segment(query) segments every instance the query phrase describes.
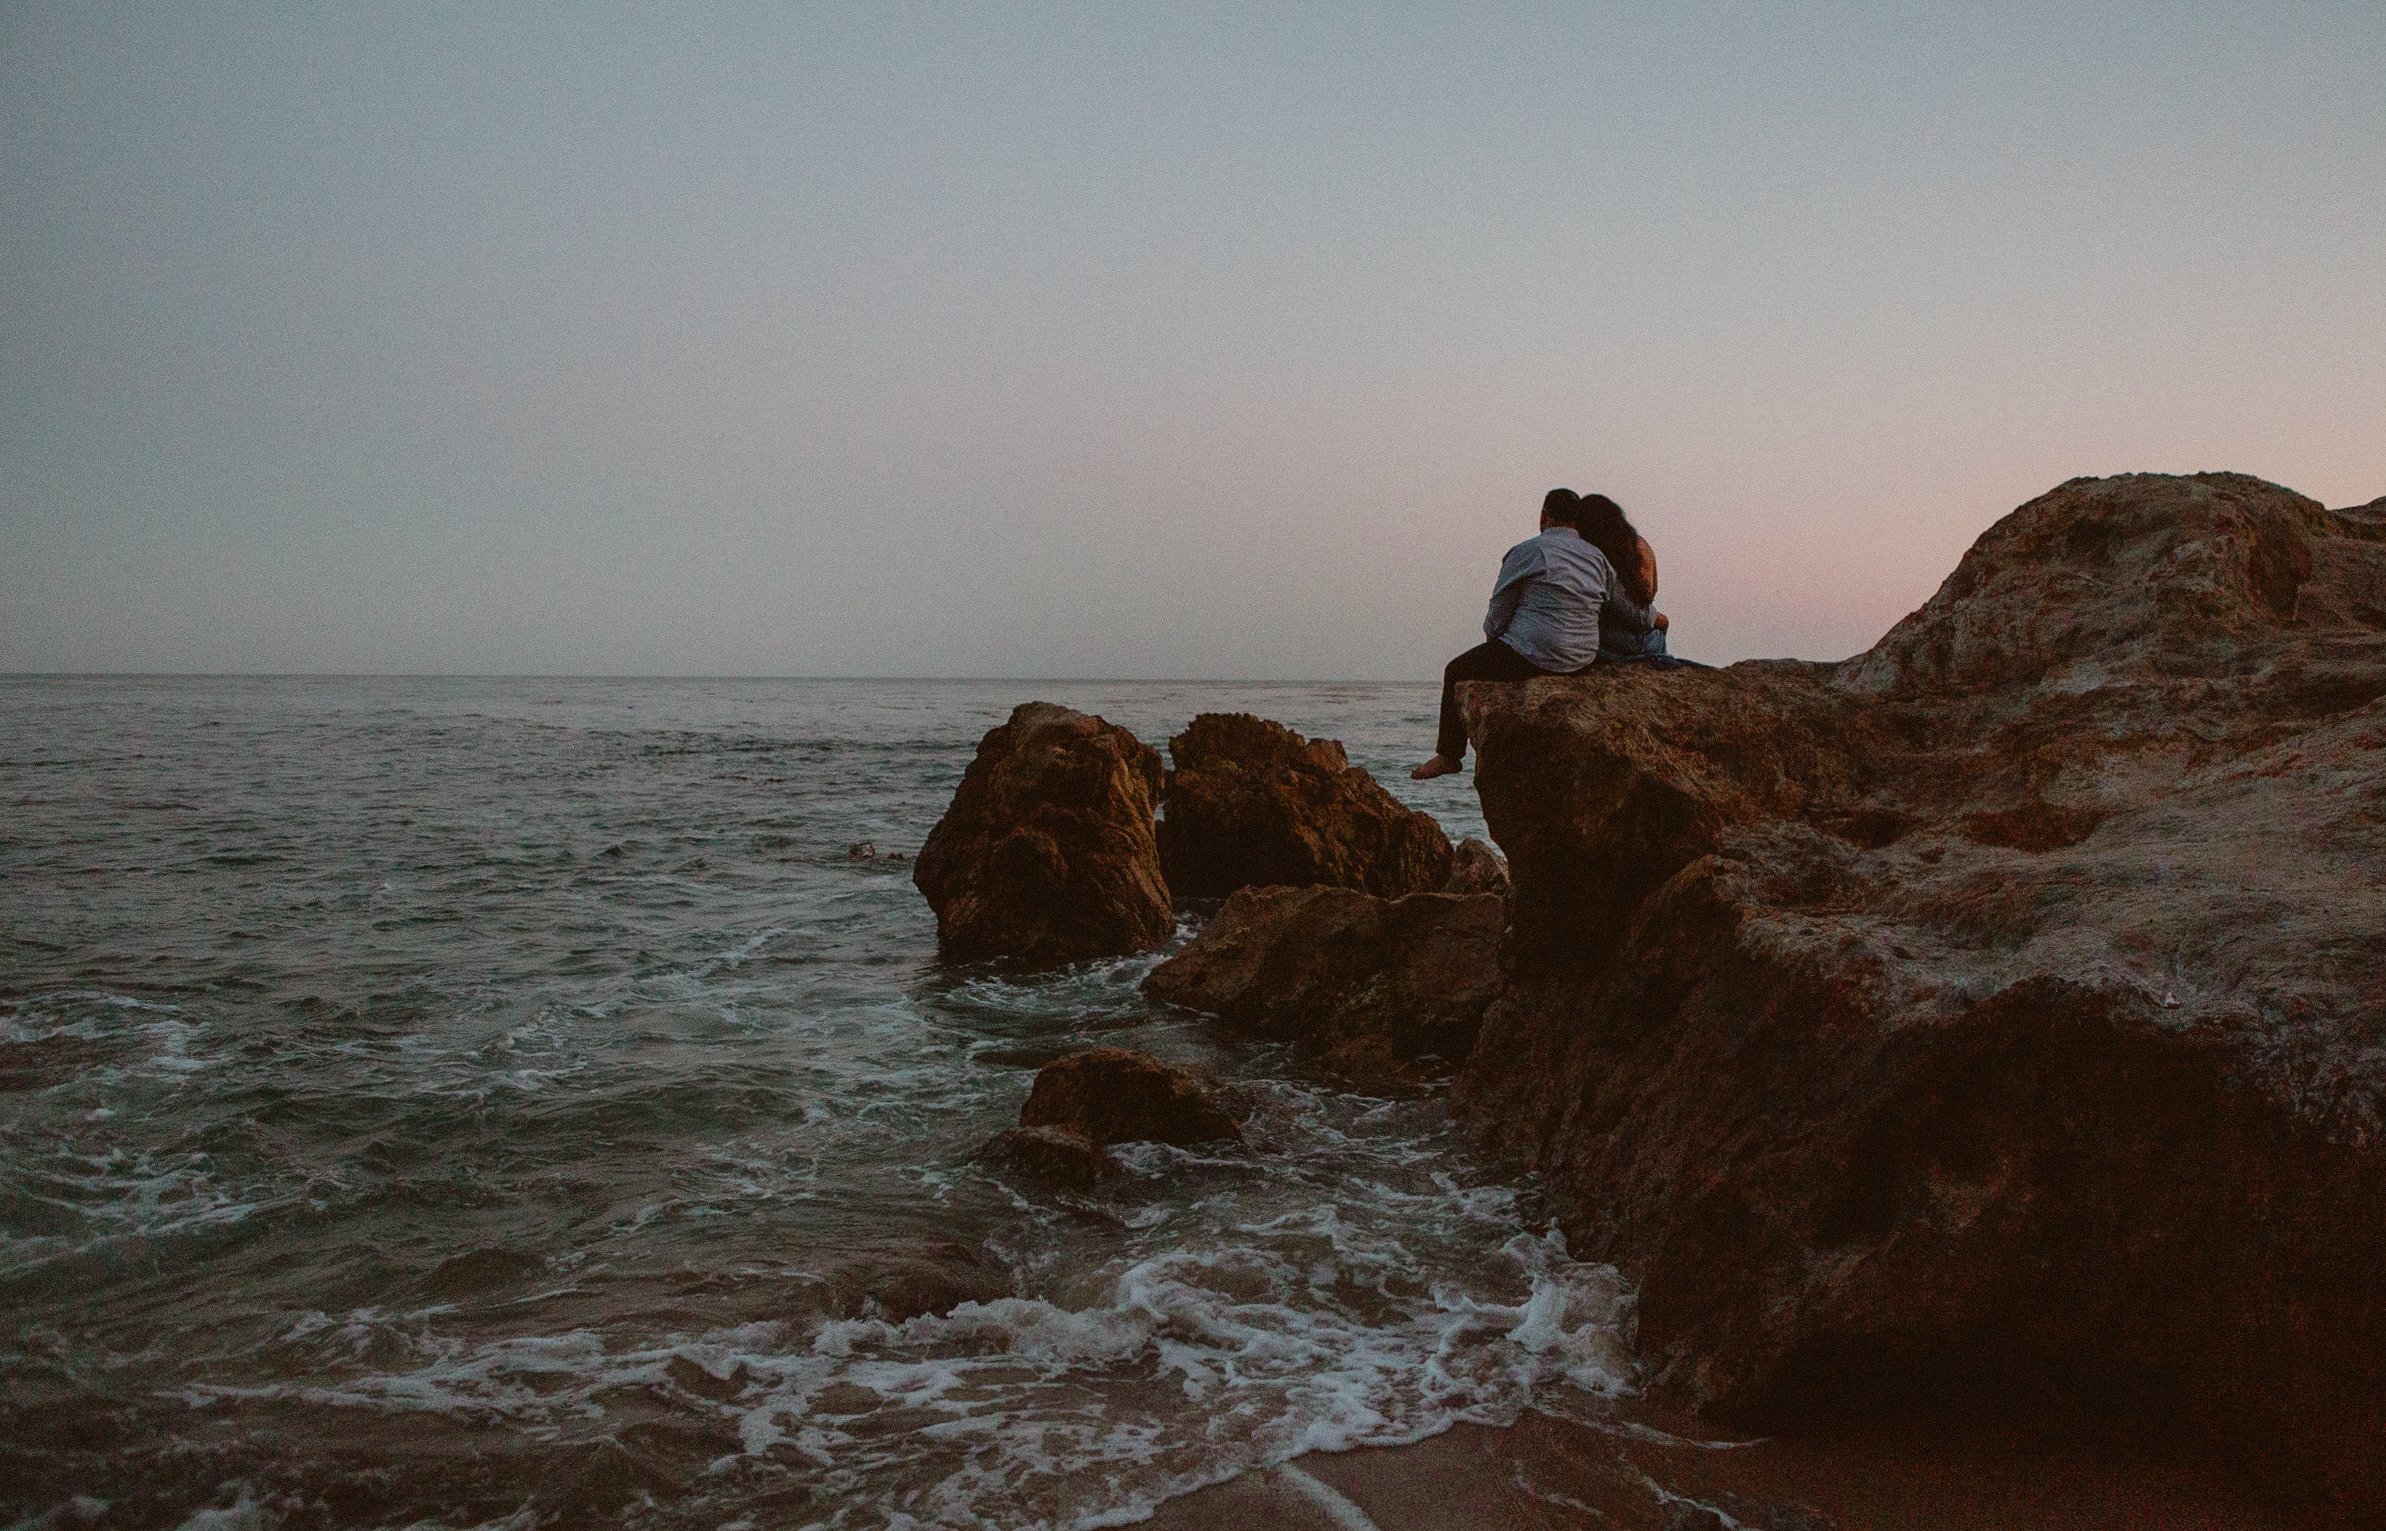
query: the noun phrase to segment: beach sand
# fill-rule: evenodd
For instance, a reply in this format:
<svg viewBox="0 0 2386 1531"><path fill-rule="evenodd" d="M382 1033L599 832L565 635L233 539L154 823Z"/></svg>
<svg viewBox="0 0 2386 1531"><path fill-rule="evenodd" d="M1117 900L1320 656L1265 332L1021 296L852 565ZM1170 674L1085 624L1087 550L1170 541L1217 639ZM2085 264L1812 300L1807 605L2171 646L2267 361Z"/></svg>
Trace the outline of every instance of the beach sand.
<svg viewBox="0 0 2386 1531"><path fill-rule="evenodd" d="M2257 1501L2250 1492L2190 1457L2122 1445L1999 1434L1837 1434L1826 1439L1735 1441L1642 1410L1595 1427L1533 1413L1509 1429L1463 1426L1411 1446L1311 1454L1283 1467L1253 1473L1165 1505L1148 1524L1157 1531L1217 1531L1255 1526L1280 1531L1541 1531L1594 1527L1639 1531L1741 1526L1756 1531L2186 1531L2270 1531L2311 1522Z"/></svg>

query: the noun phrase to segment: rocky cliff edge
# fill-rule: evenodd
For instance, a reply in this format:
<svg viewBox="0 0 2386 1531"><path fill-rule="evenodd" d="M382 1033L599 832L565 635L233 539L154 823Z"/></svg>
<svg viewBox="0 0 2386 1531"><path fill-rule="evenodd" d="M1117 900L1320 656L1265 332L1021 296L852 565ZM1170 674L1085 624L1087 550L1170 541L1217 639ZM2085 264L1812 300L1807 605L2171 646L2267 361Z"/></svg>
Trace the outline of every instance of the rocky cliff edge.
<svg viewBox="0 0 2386 1531"><path fill-rule="evenodd" d="M1749 662L1711 673L1632 669L1467 692L1484 814L1515 879L1504 985L1456 1087L1457 1107L1491 1143L1541 1166L1578 1254L1614 1260L1639 1282L1641 1342L1659 1388L1722 1418L1757 1424L1888 1406L1994 1410L2050 1402L2185 1426L2347 1506L2376 1505L2386 1409L2386 501L2338 512L2248 476L2075 479L1997 522L1925 606L1846 663Z"/></svg>

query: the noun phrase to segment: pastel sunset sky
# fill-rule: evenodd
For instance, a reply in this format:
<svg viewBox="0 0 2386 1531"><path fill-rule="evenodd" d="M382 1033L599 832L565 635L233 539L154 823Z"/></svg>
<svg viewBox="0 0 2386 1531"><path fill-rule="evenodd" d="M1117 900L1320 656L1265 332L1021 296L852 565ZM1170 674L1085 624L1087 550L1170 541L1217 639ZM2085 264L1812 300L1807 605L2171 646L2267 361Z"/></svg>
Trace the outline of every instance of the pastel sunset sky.
<svg viewBox="0 0 2386 1531"><path fill-rule="evenodd" d="M2286 4L1272 6L0 5L0 669L1430 679L1475 633L1494 568L1554 484L1614 494L1658 548L1677 652L1704 659L1851 654L1928 596L1977 533L2014 505L2076 474L2241 469L2338 505L2386 494L2386 6Z"/></svg>

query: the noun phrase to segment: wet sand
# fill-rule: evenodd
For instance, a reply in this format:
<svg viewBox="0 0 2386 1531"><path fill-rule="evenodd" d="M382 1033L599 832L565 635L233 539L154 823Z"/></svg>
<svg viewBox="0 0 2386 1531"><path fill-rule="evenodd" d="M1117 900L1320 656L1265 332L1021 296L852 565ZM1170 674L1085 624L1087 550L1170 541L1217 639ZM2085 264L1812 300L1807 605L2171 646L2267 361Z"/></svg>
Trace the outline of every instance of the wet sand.
<svg viewBox="0 0 2386 1531"><path fill-rule="evenodd" d="M1310 1456L1170 1502L1147 1524L1157 1531L1216 1531L1252 1527L1294 1531L1560 1531L1586 1527L1642 1531L2006 1531L2276 1531L2314 1521L2261 1503L2252 1492L2187 1456L1986 1433L1957 1438L1873 1434L1732 1443L1711 1433L1692 1440L1665 1431L1695 1427L1643 1413L1596 1427L1533 1414L1508 1429L1462 1426L1416 1445Z"/></svg>

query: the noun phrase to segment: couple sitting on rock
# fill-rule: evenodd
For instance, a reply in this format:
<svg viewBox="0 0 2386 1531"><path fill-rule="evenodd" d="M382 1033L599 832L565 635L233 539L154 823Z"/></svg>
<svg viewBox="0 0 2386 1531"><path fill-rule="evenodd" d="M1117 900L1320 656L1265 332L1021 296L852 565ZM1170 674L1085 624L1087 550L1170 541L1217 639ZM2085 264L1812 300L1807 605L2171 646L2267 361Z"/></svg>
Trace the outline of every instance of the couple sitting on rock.
<svg viewBox="0 0 2386 1531"><path fill-rule="evenodd" d="M1468 741L1455 693L1458 682L1472 680L1517 680L1580 673L1599 661L1653 661L1676 666L1667 649L1668 618L1653 608L1658 576L1653 551L1610 497L1559 488L1548 492L1541 511L1540 534L1511 548L1503 560L1484 623L1485 642L1456 657L1444 671L1436 754L1410 772L1414 779L1428 779L1461 770Z"/></svg>

